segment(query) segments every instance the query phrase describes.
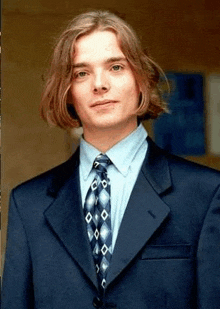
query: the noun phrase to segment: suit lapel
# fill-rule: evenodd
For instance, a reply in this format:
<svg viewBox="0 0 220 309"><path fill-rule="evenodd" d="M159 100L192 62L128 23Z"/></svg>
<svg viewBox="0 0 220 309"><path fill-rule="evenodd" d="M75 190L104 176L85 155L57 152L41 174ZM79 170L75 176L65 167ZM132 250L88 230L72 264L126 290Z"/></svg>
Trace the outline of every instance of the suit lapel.
<svg viewBox="0 0 220 309"><path fill-rule="evenodd" d="M111 262L107 279L107 285L109 285L133 259L143 247L153 234L158 228L168 215L170 210L168 206L163 202L159 195L165 192L171 185L169 170L166 158L161 153L161 152L153 142L149 139L148 142L149 148L140 173L134 187L122 221Z"/></svg>
<svg viewBox="0 0 220 309"><path fill-rule="evenodd" d="M81 205L81 199L79 179L79 167L77 163L73 163L78 161L78 154L75 154L72 160L69 161L74 165L68 164L63 171L62 175L66 173L70 176L67 181L67 176L62 180L55 177L52 185L48 193L56 196L54 201L45 212L45 216L50 226L56 234L74 260L76 261L97 288L98 286L94 263L88 238L85 225L83 211Z"/></svg>
<svg viewBox="0 0 220 309"><path fill-rule="evenodd" d="M158 147L148 138L148 151L132 193L123 218L115 247L107 279L107 285L111 283L132 260L139 252L165 219L169 213L169 209L159 196L171 187L171 182L167 160ZM81 205L81 197L79 179L79 153L77 151L70 160L65 163L63 168L57 170L52 181L52 183L47 193L54 197L54 201L45 212L45 216L50 226L63 244L68 252L83 270L97 288L98 288L96 273L90 245L87 235L83 212Z"/></svg>

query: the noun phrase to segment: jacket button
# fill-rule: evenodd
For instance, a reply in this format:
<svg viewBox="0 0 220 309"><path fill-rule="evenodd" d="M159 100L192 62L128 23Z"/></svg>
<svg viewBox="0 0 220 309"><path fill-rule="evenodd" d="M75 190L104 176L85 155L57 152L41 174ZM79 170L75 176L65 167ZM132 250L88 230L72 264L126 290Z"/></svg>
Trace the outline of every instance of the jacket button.
<svg viewBox="0 0 220 309"><path fill-rule="evenodd" d="M101 308L103 305L103 303L99 297L94 297L93 302L93 306L96 308Z"/></svg>

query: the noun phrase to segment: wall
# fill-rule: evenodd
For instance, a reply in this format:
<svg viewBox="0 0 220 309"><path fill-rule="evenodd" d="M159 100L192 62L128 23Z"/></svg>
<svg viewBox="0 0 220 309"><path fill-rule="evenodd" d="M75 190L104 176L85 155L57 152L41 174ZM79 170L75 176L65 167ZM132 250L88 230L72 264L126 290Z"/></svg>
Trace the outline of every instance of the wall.
<svg viewBox="0 0 220 309"><path fill-rule="evenodd" d="M70 155L70 140L67 134L58 128L49 128L39 117L38 108L43 84L42 80L53 45L54 39L72 17L88 8L103 9L112 9L120 13L135 28L142 39L144 46L148 48L155 61L159 63L164 70L169 70L196 72L200 72L206 76L220 72L220 64L219 60L220 52L219 46L220 38L219 26L220 16L220 8L219 1L193 0L186 0L181 2L174 0L163 1L159 0L130 0L124 1L108 0L104 2L100 0L89 1L85 0L77 1L65 0L61 1L55 0L12 0L3 2L3 104L3 132L2 136L3 144L2 184L3 226L2 230L3 236L3 246L5 241L8 195L13 186L64 161ZM207 156L191 159L220 169L220 159L211 155L207 147ZM209 125L207 116L207 146L208 144L208 129ZM151 123L146 123L147 127L151 133Z"/></svg>

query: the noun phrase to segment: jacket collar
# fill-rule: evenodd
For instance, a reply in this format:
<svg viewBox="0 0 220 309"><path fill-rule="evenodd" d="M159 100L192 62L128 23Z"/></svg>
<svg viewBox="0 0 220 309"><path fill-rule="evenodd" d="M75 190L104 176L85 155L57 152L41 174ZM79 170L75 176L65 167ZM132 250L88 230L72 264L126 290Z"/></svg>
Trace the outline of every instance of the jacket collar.
<svg viewBox="0 0 220 309"><path fill-rule="evenodd" d="M65 163L55 170L53 179L47 193L52 196L54 200L44 213L47 221L50 227L58 237L67 251L83 270L98 289L96 274L91 249L88 238L86 228L83 212L81 205L80 183L79 180L79 155L78 151Z"/></svg>
<svg viewBox="0 0 220 309"><path fill-rule="evenodd" d="M132 260L143 247L153 234L166 218L169 212L169 208L159 197L171 187L171 180L168 163L167 159L162 150L156 146L152 140L148 138L149 147L139 175L133 190L122 221L114 251L107 279L108 286L123 270ZM82 269L92 282L98 288L94 264L91 249L87 235L81 200L79 177L79 150L65 163L54 170L54 175L50 186L47 193L55 199L45 212L45 216L50 226L54 231L69 253Z"/></svg>
<svg viewBox="0 0 220 309"><path fill-rule="evenodd" d="M153 188L159 195L163 193L169 189L172 185L169 166L167 158L167 153L156 145L149 136L148 138L147 136L148 145L148 149L145 160L142 167L142 170L146 178L149 182Z"/></svg>
<svg viewBox="0 0 220 309"><path fill-rule="evenodd" d="M161 149L156 146L152 140L148 138L149 148L136 182L126 209L120 228L114 251L107 278L107 286L110 285L119 274L123 273L124 268L133 260L151 237L167 217L170 211L169 207L164 203L160 196L166 192L171 188L171 180L169 170L168 162Z"/></svg>
<svg viewBox="0 0 220 309"><path fill-rule="evenodd" d="M53 174L51 182L48 188L47 193L49 196L56 197L59 191L65 184L73 175L78 168L79 166L79 148L77 148L75 153L70 157L70 159L65 162L54 169L52 170Z"/></svg>
<svg viewBox="0 0 220 309"><path fill-rule="evenodd" d="M168 163L168 161L166 157L166 153L154 143L150 137L147 137L148 146L148 150L144 162L142 166L142 170L145 176L154 189L158 194L161 194L171 187L172 185ZM48 189L48 194L54 197L56 196L60 189L65 183L72 175L75 170L79 165L79 147L70 159L60 166L55 170L53 178L50 185Z"/></svg>

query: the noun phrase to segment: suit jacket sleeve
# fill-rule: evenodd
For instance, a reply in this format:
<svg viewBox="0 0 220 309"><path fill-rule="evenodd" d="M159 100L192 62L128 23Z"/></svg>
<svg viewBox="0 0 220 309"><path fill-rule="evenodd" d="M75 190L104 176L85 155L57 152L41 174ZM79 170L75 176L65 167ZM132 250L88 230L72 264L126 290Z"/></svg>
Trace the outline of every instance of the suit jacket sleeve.
<svg viewBox="0 0 220 309"><path fill-rule="evenodd" d="M29 247L27 240L25 229L24 227L14 199L13 192L12 192L10 200L9 211L8 234L7 245L3 278L2 297L2 309L25 309L34 308L33 286L32 283L32 271Z"/></svg>
<svg viewBox="0 0 220 309"><path fill-rule="evenodd" d="M215 309L219 308L220 304L220 188L219 186L212 200L204 222L198 246L198 295L199 309L205 309L209 308L211 309Z"/></svg>

